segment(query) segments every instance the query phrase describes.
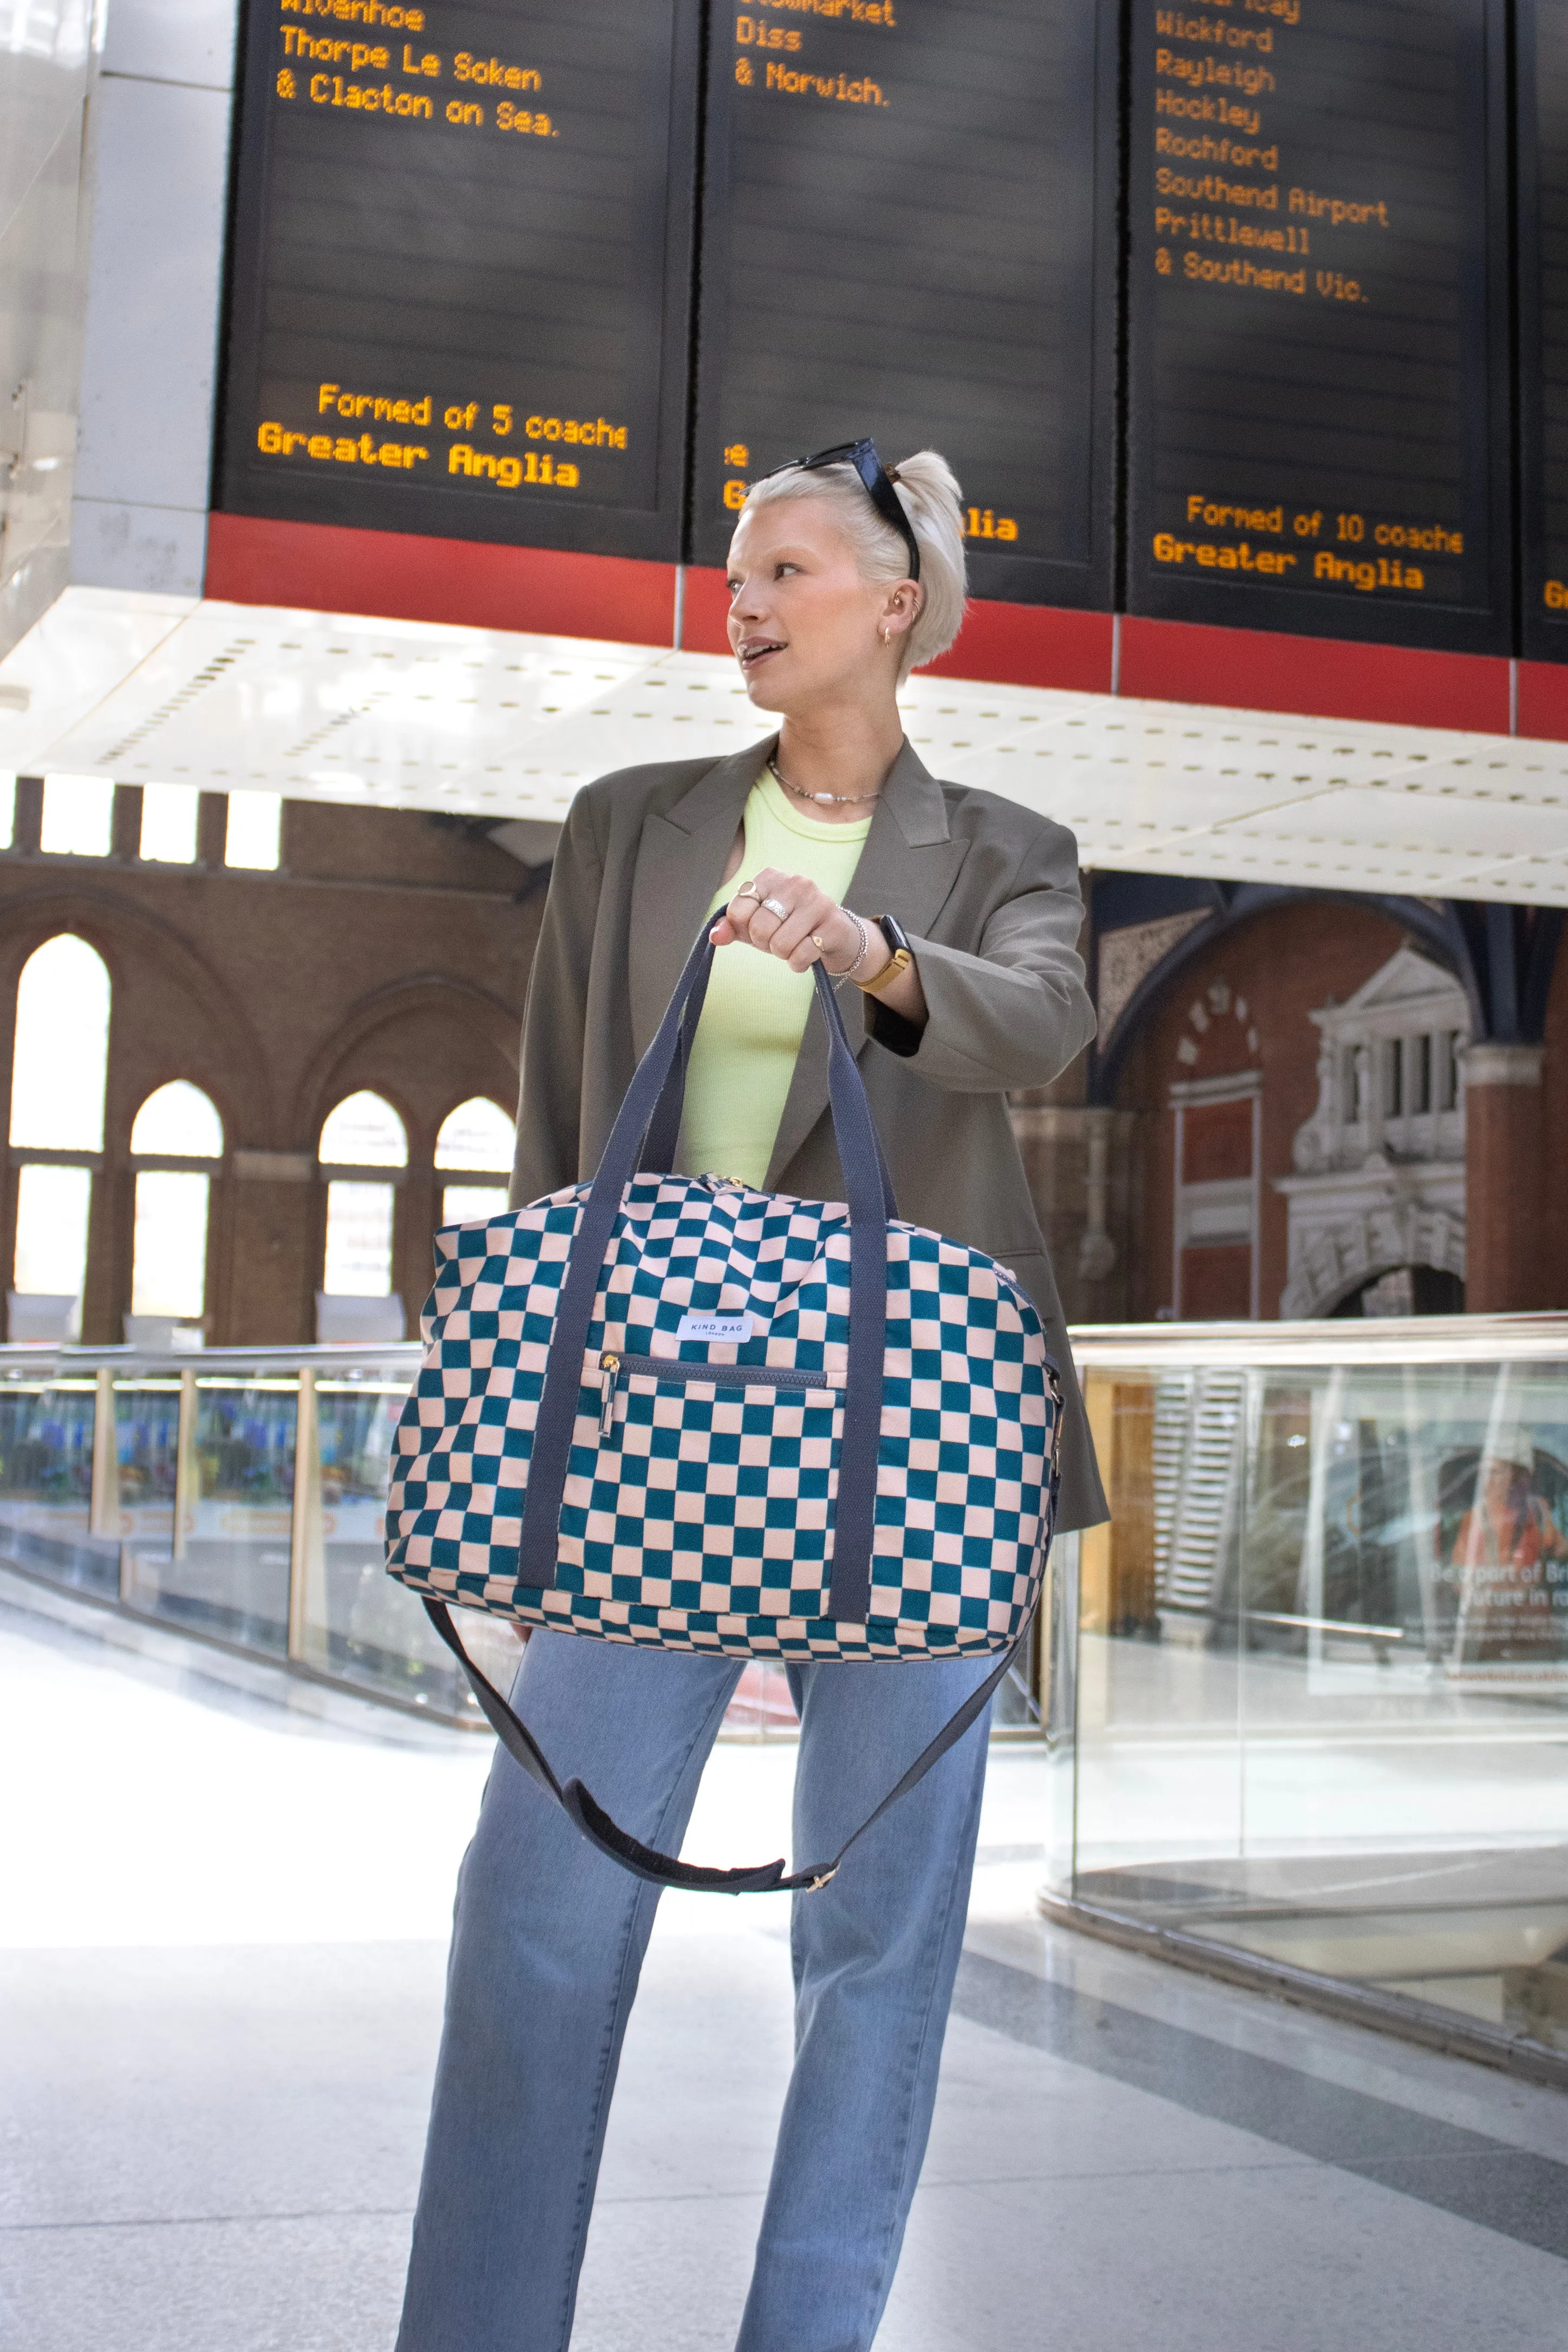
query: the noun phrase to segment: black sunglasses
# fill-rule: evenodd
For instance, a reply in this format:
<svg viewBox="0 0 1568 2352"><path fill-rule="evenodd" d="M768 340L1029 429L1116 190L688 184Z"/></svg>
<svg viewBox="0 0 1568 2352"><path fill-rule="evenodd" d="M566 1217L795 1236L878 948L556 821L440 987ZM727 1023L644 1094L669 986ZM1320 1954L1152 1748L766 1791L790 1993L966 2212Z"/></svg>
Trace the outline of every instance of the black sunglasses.
<svg viewBox="0 0 1568 2352"><path fill-rule="evenodd" d="M838 445L799 459L790 460L757 478L765 479L776 473L791 469L812 470L840 463L852 466L881 517L902 536L910 557L910 577L918 583L921 574L920 551L915 533L872 439L864 437L853 443Z"/></svg>

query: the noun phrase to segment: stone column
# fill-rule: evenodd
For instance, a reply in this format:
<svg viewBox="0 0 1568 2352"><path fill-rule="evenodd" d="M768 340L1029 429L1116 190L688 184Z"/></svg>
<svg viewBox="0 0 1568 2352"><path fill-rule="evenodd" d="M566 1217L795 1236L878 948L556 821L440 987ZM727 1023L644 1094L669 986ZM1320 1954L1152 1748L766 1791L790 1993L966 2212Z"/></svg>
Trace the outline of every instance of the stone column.
<svg viewBox="0 0 1568 2352"><path fill-rule="evenodd" d="M40 843L43 790L42 777L17 775L16 784L13 847L19 852L39 852Z"/></svg>
<svg viewBox="0 0 1568 2352"><path fill-rule="evenodd" d="M1131 1300L1134 1135L1138 1115L1129 1110L1049 1100L1046 1090L1033 1090L1009 1097L1010 1115L1068 1320L1088 1322L1123 1320L1132 1310Z"/></svg>
<svg viewBox="0 0 1568 2352"><path fill-rule="evenodd" d="M209 1344L294 1346L315 1340L314 1294L320 1276L325 1196L313 1156L306 1152L236 1149L230 1156L220 1249L213 1266Z"/></svg>
<svg viewBox="0 0 1568 2352"><path fill-rule="evenodd" d="M1545 1246L1546 1193L1542 1076L1544 1050L1540 1045L1489 1043L1471 1044L1463 1054L1466 1107L1466 1310L1477 1313L1519 1312L1554 1307L1563 1303L1551 1294L1552 1255Z"/></svg>
<svg viewBox="0 0 1568 2352"><path fill-rule="evenodd" d="M228 797L226 793L202 792L198 800L196 863L211 870L223 870L226 861Z"/></svg>
<svg viewBox="0 0 1568 2352"><path fill-rule="evenodd" d="M143 799L142 787L116 785L113 796L111 824L111 853L118 860L132 861L139 860Z"/></svg>
<svg viewBox="0 0 1568 2352"><path fill-rule="evenodd" d="M395 1218L394 1289L401 1294L405 1307L406 1337L414 1339L419 1337L419 1317L433 1279L431 1236L439 1220L440 1181L427 1159L422 1163L412 1160L396 1196Z"/></svg>

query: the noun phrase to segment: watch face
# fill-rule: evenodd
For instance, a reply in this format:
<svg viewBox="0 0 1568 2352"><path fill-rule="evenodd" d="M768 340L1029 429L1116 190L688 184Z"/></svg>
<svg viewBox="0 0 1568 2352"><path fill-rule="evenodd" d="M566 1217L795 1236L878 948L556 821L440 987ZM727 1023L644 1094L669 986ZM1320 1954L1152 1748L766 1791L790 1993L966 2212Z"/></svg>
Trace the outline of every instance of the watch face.
<svg viewBox="0 0 1568 2352"><path fill-rule="evenodd" d="M910 942L907 935L895 917L885 914L879 918L879 927L890 950L896 954L900 950L910 953Z"/></svg>

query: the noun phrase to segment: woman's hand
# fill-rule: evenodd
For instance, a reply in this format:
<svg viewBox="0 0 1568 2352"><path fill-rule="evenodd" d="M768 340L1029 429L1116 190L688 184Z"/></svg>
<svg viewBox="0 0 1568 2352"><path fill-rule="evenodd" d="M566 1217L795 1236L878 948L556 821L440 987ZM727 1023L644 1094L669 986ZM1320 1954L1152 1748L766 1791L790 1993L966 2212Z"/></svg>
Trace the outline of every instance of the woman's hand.
<svg viewBox="0 0 1568 2352"><path fill-rule="evenodd" d="M808 877L768 867L741 887L711 929L710 938L718 947L739 941L785 961L793 971L803 973L820 960L831 977L844 976L860 953L863 935L855 919ZM889 961L889 950L879 929L868 923L867 953L856 978L870 978Z"/></svg>

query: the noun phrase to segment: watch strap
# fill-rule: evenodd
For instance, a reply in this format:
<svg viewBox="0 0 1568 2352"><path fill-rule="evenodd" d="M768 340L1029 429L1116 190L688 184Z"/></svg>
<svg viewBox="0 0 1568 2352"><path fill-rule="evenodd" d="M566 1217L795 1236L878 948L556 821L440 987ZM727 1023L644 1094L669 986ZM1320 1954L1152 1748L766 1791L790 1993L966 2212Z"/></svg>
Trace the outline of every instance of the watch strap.
<svg viewBox="0 0 1568 2352"><path fill-rule="evenodd" d="M882 935L890 951L889 963L870 980L856 982L864 993L879 997L914 961L906 932L894 917L884 914L875 919L877 928Z"/></svg>

